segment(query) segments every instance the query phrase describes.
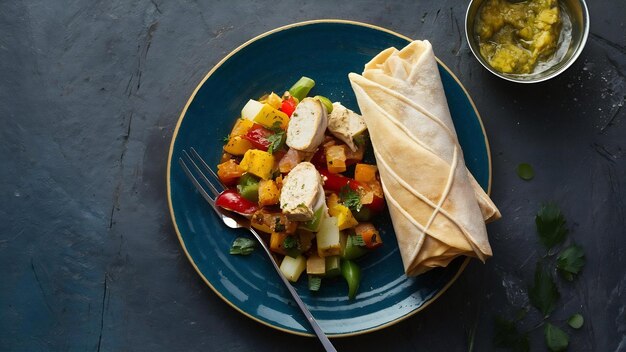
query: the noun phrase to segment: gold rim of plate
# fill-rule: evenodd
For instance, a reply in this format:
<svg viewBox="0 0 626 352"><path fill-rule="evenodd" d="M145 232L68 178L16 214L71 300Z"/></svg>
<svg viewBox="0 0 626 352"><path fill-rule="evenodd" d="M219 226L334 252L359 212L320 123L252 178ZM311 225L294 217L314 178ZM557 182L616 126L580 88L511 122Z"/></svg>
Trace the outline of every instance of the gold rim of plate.
<svg viewBox="0 0 626 352"><path fill-rule="evenodd" d="M174 146L180 126L189 106L204 83L218 68L232 56L253 42L277 32L296 27L321 23L340 23L366 27L385 32L409 41L413 40L406 36L385 28L361 22L337 19L320 19L294 23L276 28L261 34L245 42L233 50L215 65L205 76L196 87L181 112L174 130L168 155L166 179L167 187L168 206L174 227L179 241L188 259L196 271L204 281L213 291L216 295L233 308L245 316L262 324L281 331L300 336L314 337L314 334L299 332L273 325L247 313L225 298L210 282L202 273L187 250L178 227L172 203L170 177ZM434 296L413 311L399 318L381 325L368 329L350 333L328 335L332 338L355 336L379 330L395 324L408 318L423 310L442 295L457 279L469 263L471 258L467 257L453 278ZM465 88L453 72L442 62L436 57L438 63L447 71L462 89L478 118L484 136L488 159L489 176L487 194L490 194L492 182L492 173L491 152L485 129L480 115L472 99Z"/></svg>

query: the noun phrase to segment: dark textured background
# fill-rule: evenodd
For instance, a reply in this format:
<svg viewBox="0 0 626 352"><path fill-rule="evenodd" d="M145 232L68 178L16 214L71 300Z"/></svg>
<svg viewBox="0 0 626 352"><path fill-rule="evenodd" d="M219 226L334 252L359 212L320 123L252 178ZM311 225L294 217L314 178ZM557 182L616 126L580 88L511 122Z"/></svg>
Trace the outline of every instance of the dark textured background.
<svg viewBox="0 0 626 352"><path fill-rule="evenodd" d="M456 73L474 98L488 132L493 160L493 197L505 217L489 227L495 257L483 265L474 261L449 291L419 315L386 329L363 336L334 340L341 351L468 351L470 333L475 326L475 351L492 350L493 315L513 316L516 309L527 304L526 291L537 259L544 253L537 240L533 218L541 202L552 200L560 205L569 221L570 239L583 245L588 261L580 279L572 284L559 281L561 300L552 320L562 327L568 315L580 311L586 317L584 328L571 334L570 351L626 351L626 128L624 102L626 95L626 4L622 1L590 1L591 34L583 54L567 72L547 83L520 86L495 78L473 59L462 30L466 1L351 1L249 2L166 0L124 1L37 1L0 1L0 219L3 226L0 237L0 351L247 351L320 350L317 340L281 333L243 317L223 302L201 281L183 254L170 221L166 200L165 169L170 139L179 114L193 89L215 63L243 42L274 27L308 19L343 18L380 25L408 36L432 40L437 56ZM515 166L525 161L535 166L536 178L528 183L516 177ZM531 333L533 350L545 350L540 328ZM532 309L523 326L529 330L539 318Z"/></svg>

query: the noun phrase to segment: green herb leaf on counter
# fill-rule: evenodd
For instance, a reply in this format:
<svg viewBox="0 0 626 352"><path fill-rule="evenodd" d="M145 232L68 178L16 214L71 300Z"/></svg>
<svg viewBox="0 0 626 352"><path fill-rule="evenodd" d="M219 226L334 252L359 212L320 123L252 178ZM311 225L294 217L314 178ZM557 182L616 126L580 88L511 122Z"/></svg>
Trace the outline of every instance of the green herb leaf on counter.
<svg viewBox="0 0 626 352"><path fill-rule="evenodd" d="M557 205L553 203L548 203L543 205L535 217L535 221L540 240L548 249L562 242L565 238L568 232L565 219Z"/></svg>
<svg viewBox="0 0 626 352"><path fill-rule="evenodd" d="M547 322L544 329L545 340L548 347L551 351L563 351L567 348L569 341L569 337L564 331L557 327Z"/></svg>
<svg viewBox="0 0 626 352"><path fill-rule="evenodd" d="M582 315L578 313L573 315L568 319L568 321L567 322L569 326L575 329L579 329L582 327L584 323L584 319Z"/></svg>
<svg viewBox="0 0 626 352"><path fill-rule="evenodd" d="M530 303L540 311L544 317L548 317L555 307L556 301L560 296L559 292L550 272L544 269L540 263L538 263L536 269L534 279L534 284L529 289L528 294Z"/></svg>
<svg viewBox="0 0 626 352"><path fill-rule="evenodd" d="M233 255L248 255L254 251L255 247L255 241L251 239L243 237L237 237L234 241L230 249L229 253Z"/></svg>
<svg viewBox="0 0 626 352"><path fill-rule="evenodd" d="M534 172L533 168L530 164L526 163L520 163L517 167L517 175L522 179L528 181L534 178Z"/></svg>
<svg viewBox="0 0 626 352"><path fill-rule="evenodd" d="M582 249L579 245L574 244L563 250L559 255L557 259L557 268L559 272L563 278L569 281L573 281L583 267L585 263L585 257L584 253Z"/></svg>
<svg viewBox="0 0 626 352"><path fill-rule="evenodd" d="M520 333L517 328L516 323L496 315L494 327L494 335L493 342L496 347L507 348L519 352L525 352L530 351L528 333Z"/></svg>
<svg viewBox="0 0 626 352"><path fill-rule="evenodd" d="M228 143L230 139L230 135L227 135L223 137L222 136L221 141L224 143L222 144L226 144Z"/></svg>
<svg viewBox="0 0 626 352"><path fill-rule="evenodd" d="M342 187L340 191L339 196L343 204L352 210L357 212L361 210L362 204L360 199L360 195L356 191L351 189L348 185Z"/></svg>

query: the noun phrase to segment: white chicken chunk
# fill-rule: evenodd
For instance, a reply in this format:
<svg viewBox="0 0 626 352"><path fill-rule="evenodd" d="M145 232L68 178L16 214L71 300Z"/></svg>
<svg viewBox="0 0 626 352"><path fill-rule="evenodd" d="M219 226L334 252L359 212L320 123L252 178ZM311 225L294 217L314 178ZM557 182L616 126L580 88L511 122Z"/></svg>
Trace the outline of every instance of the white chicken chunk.
<svg viewBox="0 0 626 352"><path fill-rule="evenodd" d="M297 150L305 152L314 152L324 139L324 134L328 124L328 117L325 109L319 100L312 98L304 98L297 106L290 119L287 131L286 144L290 147Z"/></svg>
<svg viewBox="0 0 626 352"><path fill-rule="evenodd" d="M338 102L334 102L333 105L333 109L328 119L328 128L331 133L350 147L352 151L356 151L357 147L354 142L354 137L366 130L366 125L364 119L360 115L345 107Z"/></svg>
<svg viewBox="0 0 626 352"><path fill-rule="evenodd" d="M312 219L319 202L319 198L324 196L321 176L312 163L307 162L301 162L286 176L281 190L280 201L280 207L289 220L296 221L307 221Z"/></svg>

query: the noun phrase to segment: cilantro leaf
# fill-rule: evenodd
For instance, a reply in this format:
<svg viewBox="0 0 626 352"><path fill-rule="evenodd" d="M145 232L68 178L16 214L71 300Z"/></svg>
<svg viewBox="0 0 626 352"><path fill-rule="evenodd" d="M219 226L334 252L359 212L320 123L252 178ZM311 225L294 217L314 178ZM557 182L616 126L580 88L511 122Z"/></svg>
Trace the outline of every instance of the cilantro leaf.
<svg viewBox="0 0 626 352"><path fill-rule="evenodd" d="M357 212L361 210L362 206L359 193L351 189L348 185L344 185L340 191L339 196L343 204L352 210Z"/></svg>
<svg viewBox="0 0 626 352"><path fill-rule="evenodd" d="M352 236L352 241L353 245L360 246L362 247L367 246L366 245L362 236L360 235L356 235Z"/></svg>
<svg viewBox="0 0 626 352"><path fill-rule="evenodd" d="M286 227L285 224L282 223L280 217L276 217L275 219L274 228L274 232L282 232L286 231Z"/></svg>
<svg viewBox="0 0 626 352"><path fill-rule="evenodd" d="M270 130L276 133L284 132L281 126L282 126L282 122L280 121L275 121L272 125L272 126L268 128Z"/></svg>
<svg viewBox="0 0 626 352"><path fill-rule="evenodd" d="M569 341L568 335L564 331L557 327L547 322L544 329L545 340L548 347L552 351L563 351L567 348Z"/></svg>
<svg viewBox="0 0 626 352"><path fill-rule="evenodd" d="M267 139L270 144L268 148L268 153L272 154L283 146L285 141L285 133L286 132L283 131L276 133L267 137Z"/></svg>
<svg viewBox="0 0 626 352"><path fill-rule="evenodd" d="M528 181L534 178L534 172L533 168L530 164L526 163L520 163L517 167L516 172L517 170L517 175L522 179Z"/></svg>
<svg viewBox="0 0 626 352"><path fill-rule="evenodd" d="M230 249L229 253L233 255L249 255L254 251L255 247L255 241L251 239L243 237L239 237L234 240Z"/></svg>
<svg viewBox="0 0 626 352"><path fill-rule="evenodd" d="M493 342L496 347L503 348L508 348L514 351L521 352L526 352L530 350L528 334L519 332L515 323L499 316L496 316L494 324L494 333Z"/></svg>
<svg viewBox="0 0 626 352"><path fill-rule="evenodd" d="M573 281L574 279L584 266L585 262L585 258L584 253L582 249L579 245L574 244L563 250L561 252L557 258L557 268L562 277L569 281Z"/></svg>
<svg viewBox="0 0 626 352"><path fill-rule="evenodd" d="M584 319L582 315L578 313L573 315L567 321L569 326L575 329L578 329L582 327L584 323Z"/></svg>
<svg viewBox="0 0 626 352"><path fill-rule="evenodd" d="M565 238L568 231L565 219L557 205L553 203L547 203L541 207L535 218L535 221L539 237L542 243L549 249L562 242Z"/></svg>
<svg viewBox="0 0 626 352"><path fill-rule="evenodd" d="M538 263L536 269L534 277L534 284L529 288L528 293L530 303L540 311L546 317L548 317L555 307L555 303L560 296L558 289L550 273L543 268L540 263Z"/></svg>
<svg viewBox="0 0 626 352"><path fill-rule="evenodd" d="M230 135L227 135L223 137L222 136L221 141L224 143L222 144L226 144L228 143L230 139Z"/></svg>
<svg viewBox="0 0 626 352"><path fill-rule="evenodd" d="M286 250L293 249L297 248L297 241L294 236L286 236L283 242L283 248Z"/></svg>

